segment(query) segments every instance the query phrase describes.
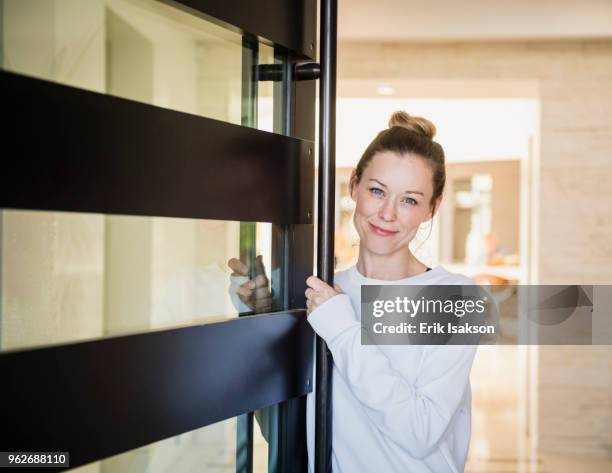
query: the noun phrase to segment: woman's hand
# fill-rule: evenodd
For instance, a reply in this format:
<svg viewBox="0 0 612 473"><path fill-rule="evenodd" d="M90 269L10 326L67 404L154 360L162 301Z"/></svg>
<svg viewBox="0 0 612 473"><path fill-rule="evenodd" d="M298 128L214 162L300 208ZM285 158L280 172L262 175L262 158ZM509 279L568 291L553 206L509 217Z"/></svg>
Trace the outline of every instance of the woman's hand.
<svg viewBox="0 0 612 473"><path fill-rule="evenodd" d="M316 309L317 307L336 295L343 293L340 287L336 284L334 284L334 288L315 276L311 276L306 280L306 284L309 286L305 291L307 311L308 315Z"/></svg>
<svg viewBox="0 0 612 473"><path fill-rule="evenodd" d="M272 297L269 285L269 281L266 275L263 263L262 256L258 255L255 261L255 277L246 281L237 288L237 294L243 303L256 312L269 312L272 307ZM233 271L232 276L239 276L248 278L249 274L249 270L248 266L238 259L234 257L228 261L228 265Z"/></svg>

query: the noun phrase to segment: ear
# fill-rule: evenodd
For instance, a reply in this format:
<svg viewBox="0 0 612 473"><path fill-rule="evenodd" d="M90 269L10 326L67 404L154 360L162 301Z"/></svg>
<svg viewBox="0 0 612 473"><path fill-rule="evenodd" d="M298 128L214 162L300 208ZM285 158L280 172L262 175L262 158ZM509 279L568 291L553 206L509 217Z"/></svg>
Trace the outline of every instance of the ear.
<svg viewBox="0 0 612 473"><path fill-rule="evenodd" d="M356 196L357 178L356 169L353 169L349 180L349 192L350 196L353 201L356 201Z"/></svg>
<svg viewBox="0 0 612 473"><path fill-rule="evenodd" d="M430 209L428 220L434 219L433 218L438 211L440 207L442 200L443 196L441 194L434 202Z"/></svg>

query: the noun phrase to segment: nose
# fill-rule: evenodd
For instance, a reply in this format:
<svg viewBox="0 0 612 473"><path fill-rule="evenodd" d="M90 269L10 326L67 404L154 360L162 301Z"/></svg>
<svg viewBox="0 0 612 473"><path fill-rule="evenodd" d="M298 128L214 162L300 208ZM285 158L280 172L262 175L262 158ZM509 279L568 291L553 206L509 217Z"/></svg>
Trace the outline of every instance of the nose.
<svg viewBox="0 0 612 473"><path fill-rule="evenodd" d="M396 211L394 203L391 199L385 199L382 204L379 210L379 218L384 221L391 221L395 220L396 216Z"/></svg>

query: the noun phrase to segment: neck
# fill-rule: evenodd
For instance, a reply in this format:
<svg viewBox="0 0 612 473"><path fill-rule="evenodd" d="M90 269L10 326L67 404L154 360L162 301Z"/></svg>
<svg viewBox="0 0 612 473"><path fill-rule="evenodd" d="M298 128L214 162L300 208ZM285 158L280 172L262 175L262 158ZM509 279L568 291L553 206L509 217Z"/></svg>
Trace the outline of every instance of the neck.
<svg viewBox="0 0 612 473"><path fill-rule="evenodd" d="M407 278L424 272L427 268L424 264L417 260L408 248L391 254L383 255L375 254L368 251L364 247L360 247L358 260L356 266L359 272L364 276L368 278L383 280L395 280Z"/></svg>

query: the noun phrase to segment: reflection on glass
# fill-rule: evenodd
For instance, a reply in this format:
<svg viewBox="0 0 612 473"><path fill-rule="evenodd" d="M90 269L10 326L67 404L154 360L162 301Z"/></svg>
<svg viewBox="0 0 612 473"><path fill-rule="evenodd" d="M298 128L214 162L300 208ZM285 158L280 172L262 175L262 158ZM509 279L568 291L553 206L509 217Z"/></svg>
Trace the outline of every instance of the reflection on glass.
<svg viewBox="0 0 612 473"><path fill-rule="evenodd" d="M1 279L0 350L21 348L214 321L234 316L251 309L241 304L231 287L229 260L240 256L241 245L240 238L241 222L54 212L3 210L1 214ZM279 263L272 253L272 223L249 223L254 232L251 240L241 248L261 257L261 261L271 285L268 289L279 293L278 281ZM278 310L274 304L269 310Z"/></svg>
<svg viewBox="0 0 612 473"><path fill-rule="evenodd" d="M2 26L0 65L5 70L34 77L233 123L241 125L244 83L252 80L253 68L244 68L242 36L173 6L151 0L1 0L0 5ZM262 128L271 131L271 83L262 88ZM259 50L259 63L274 63L273 48L256 43L247 47Z"/></svg>
<svg viewBox="0 0 612 473"><path fill-rule="evenodd" d="M257 128L263 130L271 132L283 133L279 126L275 126L274 119L274 98L275 86L277 89L280 84L270 81L259 81L257 93ZM260 43L259 46L259 64L273 64L281 62L277 59L275 61L274 48Z"/></svg>
<svg viewBox="0 0 612 473"><path fill-rule="evenodd" d="M233 418L214 424L111 457L101 461L70 470L75 473L191 473L195 472L208 473L236 473L236 418ZM267 445L256 424L254 428L253 453L253 473L268 473L268 460Z"/></svg>

